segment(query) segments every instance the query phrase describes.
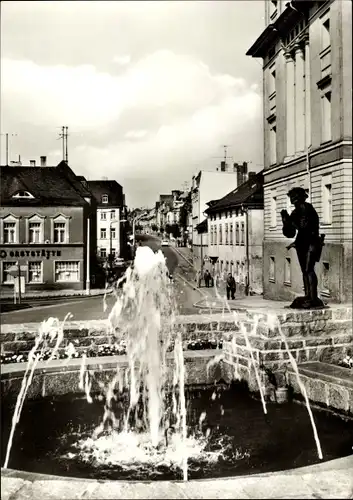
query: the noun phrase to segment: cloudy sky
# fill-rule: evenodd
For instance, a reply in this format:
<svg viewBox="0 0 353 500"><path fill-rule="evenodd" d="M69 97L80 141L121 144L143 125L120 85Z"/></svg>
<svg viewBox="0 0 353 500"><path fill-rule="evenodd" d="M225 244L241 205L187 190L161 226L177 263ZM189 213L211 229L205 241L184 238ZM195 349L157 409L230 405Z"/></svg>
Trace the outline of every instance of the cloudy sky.
<svg viewBox="0 0 353 500"><path fill-rule="evenodd" d="M17 160L19 153L24 164L47 154L49 165L56 165L62 158L61 142L57 139L62 125L69 126L69 164L77 174L92 180L105 176L116 180L123 185L129 207L153 206L159 195L179 188L199 170L216 168L223 154L223 144L229 145L228 154L235 161L250 161L250 169L259 170L262 160L261 63L244 55L264 27L264 1L207 1L199 1L107 1L1 1L1 133L18 134L10 138L10 160ZM1 135L1 164L5 162L5 138Z"/></svg>

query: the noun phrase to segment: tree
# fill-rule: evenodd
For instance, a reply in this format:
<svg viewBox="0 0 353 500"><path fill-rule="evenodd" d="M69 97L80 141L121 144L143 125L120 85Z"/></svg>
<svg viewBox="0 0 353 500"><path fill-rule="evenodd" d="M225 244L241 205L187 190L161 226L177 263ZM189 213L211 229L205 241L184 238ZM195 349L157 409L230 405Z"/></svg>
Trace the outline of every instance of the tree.
<svg viewBox="0 0 353 500"><path fill-rule="evenodd" d="M157 232L158 230L158 226L156 224L152 224L151 227L152 231Z"/></svg>
<svg viewBox="0 0 353 500"><path fill-rule="evenodd" d="M176 238L180 237L181 233L180 228L178 224L172 224L171 228L171 232L174 238Z"/></svg>

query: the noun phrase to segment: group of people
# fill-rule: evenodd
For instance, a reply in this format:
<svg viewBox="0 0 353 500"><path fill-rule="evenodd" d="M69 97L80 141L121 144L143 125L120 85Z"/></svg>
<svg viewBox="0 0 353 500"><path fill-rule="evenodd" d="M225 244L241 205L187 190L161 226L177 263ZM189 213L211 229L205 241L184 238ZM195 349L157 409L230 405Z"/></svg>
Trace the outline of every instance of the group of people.
<svg viewBox="0 0 353 500"><path fill-rule="evenodd" d="M231 273L228 273L226 281L226 289L227 299L229 300L233 300L235 299L236 287L236 282L234 278ZM206 288L213 287L214 285L214 279L209 270L207 268L203 273L203 277L205 284ZM200 287L202 278L202 274L199 270L197 278L199 288ZM216 279L218 282L217 278Z"/></svg>

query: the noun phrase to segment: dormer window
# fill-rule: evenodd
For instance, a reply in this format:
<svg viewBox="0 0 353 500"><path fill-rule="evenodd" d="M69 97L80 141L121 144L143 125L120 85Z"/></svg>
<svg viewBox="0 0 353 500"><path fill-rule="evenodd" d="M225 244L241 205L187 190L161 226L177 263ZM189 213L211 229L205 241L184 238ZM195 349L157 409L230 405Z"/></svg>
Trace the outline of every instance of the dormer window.
<svg viewBox="0 0 353 500"><path fill-rule="evenodd" d="M22 190L20 191L19 191L15 194L11 197L13 198L18 199L34 199L34 196L30 193L28 191L24 191Z"/></svg>
<svg viewBox="0 0 353 500"><path fill-rule="evenodd" d="M109 195L106 194L102 195L102 202L103 204L107 204L108 202L108 196Z"/></svg>

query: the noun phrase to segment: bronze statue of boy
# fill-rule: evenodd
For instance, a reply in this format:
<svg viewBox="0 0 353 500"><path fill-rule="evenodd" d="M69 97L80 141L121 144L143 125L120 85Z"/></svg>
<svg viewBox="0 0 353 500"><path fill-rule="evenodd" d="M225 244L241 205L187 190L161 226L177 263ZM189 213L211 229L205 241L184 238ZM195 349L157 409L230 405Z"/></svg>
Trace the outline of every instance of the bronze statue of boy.
<svg viewBox="0 0 353 500"><path fill-rule="evenodd" d="M295 208L289 216L287 210L282 210L281 214L283 226L283 235L288 238L294 238L296 234L295 242L288 246L287 249L295 247L303 276L305 296L295 298L290 307L300 309L307 309L324 307L324 304L318 296L317 288L318 282L315 270L315 263L319 262L324 242L325 235L319 235L319 218L317 213L313 206L305 201L308 196L303 188L295 187L290 190L287 194Z"/></svg>

